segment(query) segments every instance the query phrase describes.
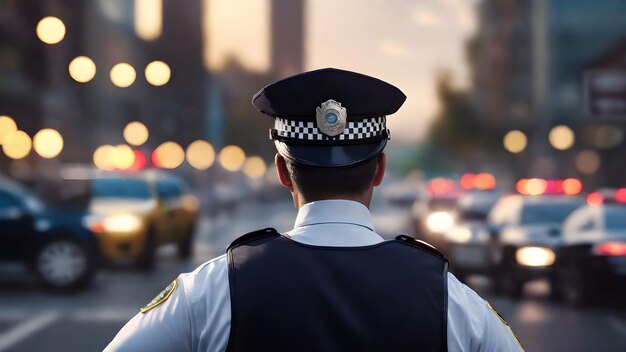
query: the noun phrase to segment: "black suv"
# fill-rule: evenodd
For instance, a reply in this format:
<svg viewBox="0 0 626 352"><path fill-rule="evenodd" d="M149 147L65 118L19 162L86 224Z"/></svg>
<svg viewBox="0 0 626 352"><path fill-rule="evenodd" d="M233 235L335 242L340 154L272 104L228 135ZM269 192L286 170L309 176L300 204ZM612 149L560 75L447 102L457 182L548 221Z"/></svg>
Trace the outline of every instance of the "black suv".
<svg viewBox="0 0 626 352"><path fill-rule="evenodd" d="M84 209L67 207L63 209L57 209L46 206L39 198L20 185L5 179L0 179L0 262L22 262L35 272L45 286L49 288L63 290L79 288L89 283L97 268L98 258L97 241L89 228Z"/></svg>

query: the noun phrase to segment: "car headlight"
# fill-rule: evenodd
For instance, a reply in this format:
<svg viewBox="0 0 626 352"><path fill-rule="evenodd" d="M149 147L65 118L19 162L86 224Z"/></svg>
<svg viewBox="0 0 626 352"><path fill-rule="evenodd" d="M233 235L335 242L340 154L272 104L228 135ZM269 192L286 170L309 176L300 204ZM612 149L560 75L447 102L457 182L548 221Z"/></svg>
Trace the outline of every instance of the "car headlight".
<svg viewBox="0 0 626 352"><path fill-rule="evenodd" d="M102 226L105 231L110 232L126 233L138 231L142 225L142 219L136 215L128 214L118 214L104 217L102 221Z"/></svg>
<svg viewBox="0 0 626 352"><path fill-rule="evenodd" d="M436 211L431 213L426 217L425 222L427 228L431 231L437 233L441 233L451 227L454 223L454 217L450 213L443 211Z"/></svg>
<svg viewBox="0 0 626 352"><path fill-rule="evenodd" d="M548 248L542 247L521 247L516 252L516 260L518 264L526 266L531 266L535 267L540 266L549 266L553 264L555 260L555 255L554 251Z"/></svg>
<svg viewBox="0 0 626 352"><path fill-rule="evenodd" d="M470 229L466 227L457 227L452 229L446 233L446 237L452 242L459 243L464 243L468 242L471 238L472 237L472 233Z"/></svg>

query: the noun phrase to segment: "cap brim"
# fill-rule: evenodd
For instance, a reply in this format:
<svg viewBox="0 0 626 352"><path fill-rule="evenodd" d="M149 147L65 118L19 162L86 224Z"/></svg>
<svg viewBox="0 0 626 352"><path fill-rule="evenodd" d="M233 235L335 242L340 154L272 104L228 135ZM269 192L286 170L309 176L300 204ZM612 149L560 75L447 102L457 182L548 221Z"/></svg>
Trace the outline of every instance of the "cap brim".
<svg viewBox="0 0 626 352"><path fill-rule="evenodd" d="M279 140L275 140L275 144L278 151L287 160L296 164L320 167L343 167L352 166L364 162L373 158L382 152L386 145L387 140L385 139L377 142L365 144L341 145L330 146L326 145L322 146L318 145L300 144L288 144Z"/></svg>

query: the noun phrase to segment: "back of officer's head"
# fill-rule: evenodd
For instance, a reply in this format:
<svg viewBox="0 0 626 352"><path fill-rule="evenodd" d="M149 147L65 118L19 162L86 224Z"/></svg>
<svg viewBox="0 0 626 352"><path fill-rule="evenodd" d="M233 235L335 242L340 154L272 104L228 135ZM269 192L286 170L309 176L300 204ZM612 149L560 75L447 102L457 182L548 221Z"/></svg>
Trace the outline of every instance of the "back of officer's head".
<svg viewBox="0 0 626 352"><path fill-rule="evenodd" d="M368 203L372 188L381 182L386 162L383 152L390 135L386 125L386 118L397 111L407 98L397 87L376 78L348 71L329 68L307 72L283 79L261 89L253 98L252 103L261 112L274 118L274 128L270 130L270 137L274 142L278 152L276 159L277 170L282 183L294 193L294 200L299 197L297 204L302 204L302 199L309 201L328 199L355 199Z"/></svg>
<svg viewBox="0 0 626 352"><path fill-rule="evenodd" d="M308 202L326 199L349 198L357 198L367 192L374 187L374 176L378 162L378 158L372 158L372 159L353 166L336 168L328 167L325 168L312 166L300 165L290 162L286 162L286 168L289 176L294 186Z"/></svg>

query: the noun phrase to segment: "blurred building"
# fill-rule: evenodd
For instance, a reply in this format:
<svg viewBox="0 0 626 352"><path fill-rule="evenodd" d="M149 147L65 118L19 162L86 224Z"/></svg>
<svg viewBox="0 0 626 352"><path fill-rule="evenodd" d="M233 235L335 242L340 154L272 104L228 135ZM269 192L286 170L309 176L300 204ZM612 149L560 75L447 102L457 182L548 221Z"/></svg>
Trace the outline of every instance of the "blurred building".
<svg viewBox="0 0 626 352"><path fill-rule="evenodd" d="M475 88L473 94L479 111L488 123L501 126L523 126L531 124L548 126L555 121L579 121L583 119L583 100L581 84L584 69L592 60L610 47L626 33L626 22L623 15L626 11L626 2L618 0L595 2L580 0L540 0L526 1L504 0L483 0L479 8L479 29L470 50Z"/></svg>
<svg viewBox="0 0 626 352"><path fill-rule="evenodd" d="M304 42L305 20L305 5L304 0L271 0L271 67L272 75L279 78L293 75L302 72L304 68Z"/></svg>

